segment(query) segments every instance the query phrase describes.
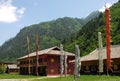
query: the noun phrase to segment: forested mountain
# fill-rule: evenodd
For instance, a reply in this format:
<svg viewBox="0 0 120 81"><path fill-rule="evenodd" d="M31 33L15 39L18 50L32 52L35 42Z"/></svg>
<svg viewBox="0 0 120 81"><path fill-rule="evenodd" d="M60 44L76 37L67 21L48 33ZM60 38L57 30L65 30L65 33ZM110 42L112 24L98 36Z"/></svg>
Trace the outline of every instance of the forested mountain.
<svg viewBox="0 0 120 81"><path fill-rule="evenodd" d="M98 47L98 32L101 32L102 33L103 43L104 47L106 43L105 42L105 29L106 31L105 22L105 13L100 13L99 17L98 17L94 19L93 19L84 26L82 28L77 35L77 36L76 40L74 40L70 42L65 44L65 47L67 51L75 52L74 51L74 45L77 44L80 46L81 54L81 56L85 55L89 53ZM119 2L115 4L110 8L111 27L111 40L112 40L111 44L113 45L120 44L120 2Z"/></svg>
<svg viewBox="0 0 120 81"><path fill-rule="evenodd" d="M93 12L88 15L88 16L84 18L84 20L87 24L88 21L90 21L95 18L99 16L100 12L98 11L93 11Z"/></svg>
<svg viewBox="0 0 120 81"><path fill-rule="evenodd" d="M105 15L104 13L100 13L100 15L93 19L90 17L86 18L86 20L90 19L91 21L86 22L85 19L71 18L67 17L63 18L60 18L56 20L50 21L32 25L27 27L25 27L15 36L17 37L12 38L3 44L0 48L0 61L14 61L19 57L27 54L27 48L26 37L27 33L30 39L30 52L36 51L35 50L35 37L37 33L39 36L39 50L53 46L58 45L61 43L64 44L64 49L71 52L74 52L74 48L75 44L78 44L80 46L81 54L82 56L87 54L92 51L96 48L98 47L98 36L97 38L98 32L102 32L103 42L104 47L105 45ZM120 13L119 15L120 9L120 3L116 3L110 8L111 18L111 34L112 44L120 44Z"/></svg>
<svg viewBox="0 0 120 81"><path fill-rule="evenodd" d="M69 40L70 40L71 34L72 34L79 31L84 24L84 20L75 18L63 17L65 18L60 18L56 20L46 22L42 22L38 24L30 25L32 26L25 27L22 29L20 31L16 36L15 38L12 38L3 44L0 48L0 61L15 61L16 59L17 58L26 54L27 54L27 48L26 37L28 34L30 41L30 52L36 51L35 50L35 37L38 33L39 37L39 50L51 47L52 46L59 45L60 43L64 43Z"/></svg>

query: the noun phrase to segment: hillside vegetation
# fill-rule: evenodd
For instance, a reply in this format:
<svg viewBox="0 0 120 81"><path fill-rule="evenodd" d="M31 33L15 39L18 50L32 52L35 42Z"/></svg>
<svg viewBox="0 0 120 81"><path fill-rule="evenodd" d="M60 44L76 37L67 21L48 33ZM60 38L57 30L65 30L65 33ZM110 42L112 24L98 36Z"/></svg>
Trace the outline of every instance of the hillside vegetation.
<svg viewBox="0 0 120 81"><path fill-rule="evenodd" d="M39 50L51 47L56 45L59 46L61 42L63 45L64 43L64 49L66 50L74 53L74 48L75 44L78 44L80 47L81 52L81 56L88 54L92 51L98 47L98 32L102 32L103 42L104 47L105 45L105 15L104 13L100 13L96 15L97 16L90 14L92 15L85 18L87 19L70 18L68 17L60 18L56 20L50 21L32 25L27 27L25 27L22 29L20 31L16 36L17 37L12 38L3 44L0 48L0 61L16 61L16 58L20 57L27 54L27 50L26 35L28 35L30 39L30 52L36 51L35 50L35 37L37 33L39 36ZM120 2L119 2L115 4L110 8L111 20L111 33L112 45L120 44L120 6Z"/></svg>
<svg viewBox="0 0 120 81"><path fill-rule="evenodd" d="M103 43L104 47L106 43L105 42L105 33L106 29L105 24L105 14L103 13L101 13L98 18L96 18L87 23L86 25L82 27L82 28L77 35L77 36L76 40L74 40L64 45L66 45L65 47L67 51L69 51L73 52L74 50L74 45L77 44L80 46L81 54L81 56L88 54L98 47L98 32L101 32L102 33ZM111 44L113 45L120 44L120 13L119 15L120 9L120 2L119 2L115 4L110 8L111 27L111 40L112 40Z"/></svg>
<svg viewBox="0 0 120 81"><path fill-rule="evenodd" d="M63 17L65 18L60 18L56 20L46 22L42 22L38 24L30 25L32 26L25 27L22 29L20 31L16 36L17 37L12 38L3 44L0 48L0 61L15 61L16 59L17 58L27 54L27 46L26 37L28 34L30 41L30 52L36 51L35 50L36 46L35 45L35 37L38 33L39 37L39 50L47 48L58 45L61 43L64 43L68 41L69 39L70 41L71 34L75 34L74 33L79 31L82 27L85 24L83 19L79 19L75 18Z"/></svg>

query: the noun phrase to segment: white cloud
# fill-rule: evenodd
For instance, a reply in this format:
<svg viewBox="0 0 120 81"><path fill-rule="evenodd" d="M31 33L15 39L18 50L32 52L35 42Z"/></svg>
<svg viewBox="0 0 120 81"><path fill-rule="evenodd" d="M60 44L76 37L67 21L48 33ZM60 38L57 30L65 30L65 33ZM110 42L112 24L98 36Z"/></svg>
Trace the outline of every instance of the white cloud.
<svg viewBox="0 0 120 81"><path fill-rule="evenodd" d="M18 14L19 19L21 16L22 18L23 13L24 15L25 9L26 8L20 8L22 9L19 9L16 11Z"/></svg>
<svg viewBox="0 0 120 81"><path fill-rule="evenodd" d="M24 14L25 10L25 8L21 8L19 9L16 7L12 5L12 1L14 0L1 0L0 3L0 22L10 23L18 21L19 18Z"/></svg>
<svg viewBox="0 0 120 81"><path fill-rule="evenodd" d="M105 5L100 9L99 10L100 12L104 12L105 11L105 7L108 8L109 8L113 5L112 4L106 3L106 5Z"/></svg>
<svg viewBox="0 0 120 81"><path fill-rule="evenodd" d="M22 8L16 11L21 15L24 14L25 8Z"/></svg>

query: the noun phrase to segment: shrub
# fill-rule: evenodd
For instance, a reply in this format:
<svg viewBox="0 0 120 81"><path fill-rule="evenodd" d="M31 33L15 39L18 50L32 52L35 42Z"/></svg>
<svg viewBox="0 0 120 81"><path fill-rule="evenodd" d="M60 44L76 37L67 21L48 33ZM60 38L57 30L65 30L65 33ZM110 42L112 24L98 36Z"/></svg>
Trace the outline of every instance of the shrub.
<svg viewBox="0 0 120 81"><path fill-rule="evenodd" d="M3 65L0 65L0 74L4 74L6 72L6 68L5 65L1 64Z"/></svg>

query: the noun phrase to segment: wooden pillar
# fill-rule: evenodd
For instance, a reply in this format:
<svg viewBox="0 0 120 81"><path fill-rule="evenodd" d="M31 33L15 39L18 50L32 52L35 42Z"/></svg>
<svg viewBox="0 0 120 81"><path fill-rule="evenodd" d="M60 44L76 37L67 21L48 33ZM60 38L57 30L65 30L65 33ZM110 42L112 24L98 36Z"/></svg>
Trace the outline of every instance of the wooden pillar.
<svg viewBox="0 0 120 81"><path fill-rule="evenodd" d="M36 76L38 76L38 35L36 35Z"/></svg>
<svg viewBox="0 0 120 81"><path fill-rule="evenodd" d="M106 22L106 46L107 60L107 71L110 71L111 69L110 55L111 51L110 46L110 11L107 7L105 10Z"/></svg>
<svg viewBox="0 0 120 81"><path fill-rule="evenodd" d="M30 50L29 43L30 43L28 35L27 36L27 40L28 50L27 48L28 52L28 75L30 75L30 58L29 53L30 55Z"/></svg>

